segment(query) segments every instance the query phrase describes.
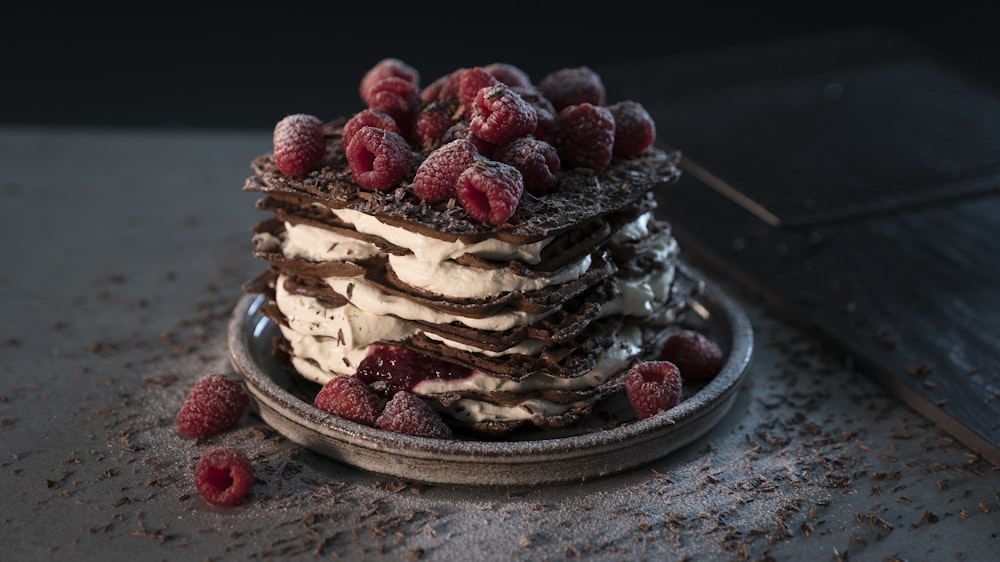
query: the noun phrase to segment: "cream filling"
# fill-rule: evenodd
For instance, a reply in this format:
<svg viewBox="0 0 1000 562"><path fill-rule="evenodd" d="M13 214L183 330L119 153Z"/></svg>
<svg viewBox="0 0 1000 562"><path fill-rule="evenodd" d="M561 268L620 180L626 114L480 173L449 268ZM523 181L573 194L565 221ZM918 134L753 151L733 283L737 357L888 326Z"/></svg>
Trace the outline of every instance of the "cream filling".
<svg viewBox="0 0 1000 562"><path fill-rule="evenodd" d="M512 273L505 268L485 269L462 266L453 261L434 262L428 263L408 255L403 256L389 255L389 262L395 275L404 283L445 296L460 298L480 298L513 291L528 292L577 279L589 269L593 258L588 254L580 260L551 277L541 276L536 277L520 276Z"/></svg>
<svg viewBox="0 0 1000 562"><path fill-rule="evenodd" d="M540 260L540 252L552 241L550 237L536 243L524 244L513 244L494 239L488 239L470 244L458 240L451 242L417 234L404 228L386 224L371 215L348 209L331 209L331 212L341 220L351 224L359 232L377 236L393 244L410 249L419 261L438 262L456 258L464 254L471 254L485 259L501 261L518 260L528 264L537 264Z"/></svg>

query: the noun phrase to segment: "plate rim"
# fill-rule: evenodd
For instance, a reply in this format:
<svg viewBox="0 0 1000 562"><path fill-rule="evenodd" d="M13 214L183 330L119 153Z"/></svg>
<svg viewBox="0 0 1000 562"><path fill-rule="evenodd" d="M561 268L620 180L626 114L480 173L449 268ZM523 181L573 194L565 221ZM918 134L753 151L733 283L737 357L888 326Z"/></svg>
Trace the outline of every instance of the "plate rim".
<svg viewBox="0 0 1000 562"><path fill-rule="evenodd" d="M243 294L233 309L228 325L227 344L231 363L246 385L261 418L276 431L302 446L365 471L434 484L478 484L495 485L555 483L586 480L628 470L660 458L707 433L728 412L752 361L754 332L745 310L707 280L701 294L694 299L711 315L719 314L724 320L730 349L719 375L672 409L653 417L594 432L547 439L506 441L476 440L444 440L387 432L336 417L311 406L281 386L254 358L249 346L262 324L273 323L259 312L264 296L257 294Z"/></svg>

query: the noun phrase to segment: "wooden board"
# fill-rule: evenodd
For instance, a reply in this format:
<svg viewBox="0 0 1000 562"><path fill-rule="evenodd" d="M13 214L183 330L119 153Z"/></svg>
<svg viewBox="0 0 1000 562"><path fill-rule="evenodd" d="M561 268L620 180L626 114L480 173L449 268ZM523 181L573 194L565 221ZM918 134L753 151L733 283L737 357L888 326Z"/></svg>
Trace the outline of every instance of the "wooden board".
<svg viewBox="0 0 1000 562"><path fill-rule="evenodd" d="M609 99L626 96L641 100L656 118L659 138L684 152L685 178L660 195L661 212L676 228L689 258L697 258L739 278L799 320L821 331L896 395L994 463L1000 465L1000 98L993 86L896 37L862 34L823 38L782 49L776 46L713 56L709 60L656 62L602 74L609 84Z"/></svg>

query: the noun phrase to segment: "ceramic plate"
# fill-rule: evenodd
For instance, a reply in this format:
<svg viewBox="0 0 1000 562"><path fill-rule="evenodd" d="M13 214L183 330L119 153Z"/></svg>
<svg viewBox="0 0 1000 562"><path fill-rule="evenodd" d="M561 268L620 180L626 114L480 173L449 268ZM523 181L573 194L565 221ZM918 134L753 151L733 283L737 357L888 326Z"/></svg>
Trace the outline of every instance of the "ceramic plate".
<svg viewBox="0 0 1000 562"><path fill-rule="evenodd" d="M260 417L270 426L294 442L339 461L370 472L426 483L481 485L530 485L584 481L632 469L673 452L707 432L728 412L750 364L753 344L752 326L742 309L726 296L710 286L696 303L689 324L716 339L727 357L720 374L705 386L686 389L683 401L673 409L645 420L611 424L608 420L635 419L623 393L600 405L590 425L557 432L535 430L519 433L516 440L490 440L472 437L442 440L410 436L378 430L332 416L312 406L311 398L319 387L297 376L273 355L273 338L279 333L276 325L258 310L264 300L258 295L244 295L233 311L228 334L229 353L236 370L244 376Z"/></svg>

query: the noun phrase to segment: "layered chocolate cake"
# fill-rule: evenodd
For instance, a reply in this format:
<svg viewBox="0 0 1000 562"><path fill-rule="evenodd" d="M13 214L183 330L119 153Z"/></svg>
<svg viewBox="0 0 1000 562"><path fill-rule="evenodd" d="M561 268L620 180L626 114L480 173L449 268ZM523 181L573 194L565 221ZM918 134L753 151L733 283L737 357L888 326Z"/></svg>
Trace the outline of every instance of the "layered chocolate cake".
<svg viewBox="0 0 1000 562"><path fill-rule="evenodd" d="M496 435L526 427L545 429L564 427L588 416L599 401L622 390L627 369L656 353L669 327L677 323L702 285L678 262L678 247L668 224L655 218L653 192L678 179L677 157L652 145L656 129L641 105L631 101L606 105L600 77L585 67L558 70L534 84L518 68L504 64L459 69L421 88L418 71L398 59L385 59L361 79L360 93L366 110L327 122L302 114L286 117L275 129L275 151L257 157L243 189L262 194L257 207L270 215L254 229L255 255L270 264L265 274L246 285L246 291L266 295L265 313L281 328L277 346L299 375L322 386L335 377L358 377L386 399L401 390L421 397L451 426Z"/></svg>

